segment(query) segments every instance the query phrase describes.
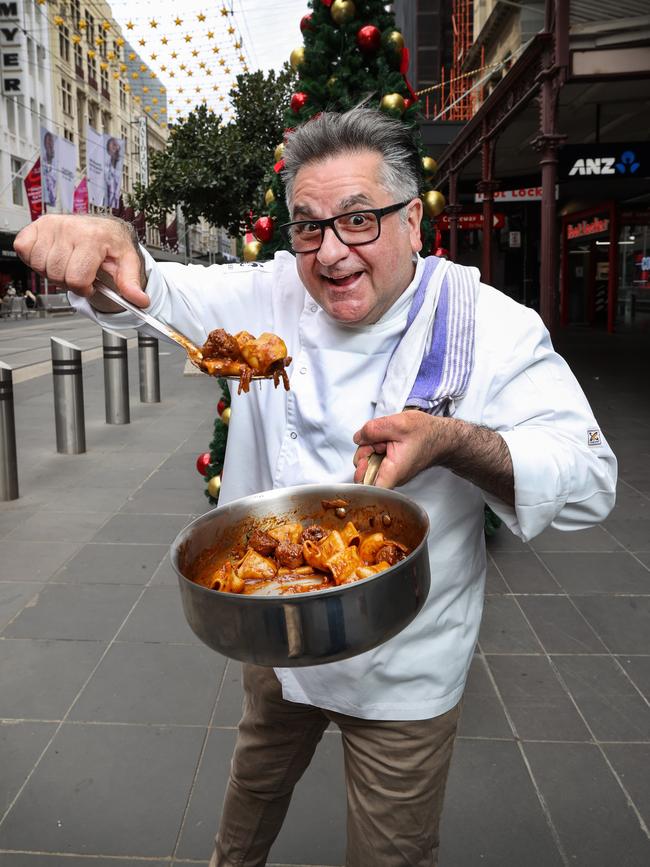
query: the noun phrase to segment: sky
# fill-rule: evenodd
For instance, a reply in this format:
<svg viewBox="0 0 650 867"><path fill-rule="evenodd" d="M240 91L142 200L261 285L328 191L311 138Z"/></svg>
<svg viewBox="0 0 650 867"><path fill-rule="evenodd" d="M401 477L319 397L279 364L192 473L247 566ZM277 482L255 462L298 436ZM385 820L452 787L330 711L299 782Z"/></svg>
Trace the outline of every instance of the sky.
<svg viewBox="0 0 650 867"><path fill-rule="evenodd" d="M168 119L172 121L184 116L197 104L204 101L227 120L230 116L228 94L237 74L244 71L279 69L295 47L303 44L299 25L301 17L309 11L305 0L186 0L182 4L174 0L113 0L110 4L115 18L122 27L125 38L159 77L167 91Z"/></svg>

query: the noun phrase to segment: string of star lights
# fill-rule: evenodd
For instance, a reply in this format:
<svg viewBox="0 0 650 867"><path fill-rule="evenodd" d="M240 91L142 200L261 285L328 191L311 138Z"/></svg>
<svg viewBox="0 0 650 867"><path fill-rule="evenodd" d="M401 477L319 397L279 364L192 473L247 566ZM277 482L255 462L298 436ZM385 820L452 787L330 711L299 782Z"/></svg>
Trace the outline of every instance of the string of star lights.
<svg viewBox="0 0 650 867"><path fill-rule="evenodd" d="M130 0L116 0L111 6L115 18L123 29L131 49L125 60L126 64L136 62L135 54L142 59L142 66L148 66L165 85L168 122L182 121L198 104L205 104L227 121L234 116L228 93L236 86L236 75L250 70L251 61L238 24L234 0L222 0L215 5L209 5L203 0L187 0L182 6L163 0L139 3L136 7ZM136 68L128 70L131 85L139 80L140 71ZM146 91L141 96L146 111Z"/></svg>

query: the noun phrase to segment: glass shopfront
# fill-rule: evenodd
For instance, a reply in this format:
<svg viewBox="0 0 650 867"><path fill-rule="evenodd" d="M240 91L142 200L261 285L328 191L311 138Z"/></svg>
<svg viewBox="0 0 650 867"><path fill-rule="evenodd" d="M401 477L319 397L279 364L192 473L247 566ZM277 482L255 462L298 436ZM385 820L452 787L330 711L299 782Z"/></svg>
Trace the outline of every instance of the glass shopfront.
<svg viewBox="0 0 650 867"><path fill-rule="evenodd" d="M650 323L650 211L636 211L622 210L620 217L620 227L618 243L618 290L617 325L647 327Z"/></svg>

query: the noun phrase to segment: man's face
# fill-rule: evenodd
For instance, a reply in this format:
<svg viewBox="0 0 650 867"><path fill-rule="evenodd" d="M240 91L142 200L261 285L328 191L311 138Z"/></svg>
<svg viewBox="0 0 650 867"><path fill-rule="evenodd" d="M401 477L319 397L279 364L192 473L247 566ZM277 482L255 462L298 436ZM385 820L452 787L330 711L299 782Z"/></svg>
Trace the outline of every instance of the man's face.
<svg viewBox="0 0 650 867"><path fill-rule="evenodd" d="M377 322L408 286L414 275L413 254L421 249L420 226L422 206L418 198L407 206L408 222L403 224L400 212L381 217L381 236L373 243L357 247L349 247L341 242L330 227L326 228L321 248L316 253L296 254L298 273L308 292L331 317L343 323L366 324ZM381 155L371 150L355 153L347 153L307 165L298 171L294 183L292 220L323 219L354 210L382 208L399 202L380 183Z"/></svg>

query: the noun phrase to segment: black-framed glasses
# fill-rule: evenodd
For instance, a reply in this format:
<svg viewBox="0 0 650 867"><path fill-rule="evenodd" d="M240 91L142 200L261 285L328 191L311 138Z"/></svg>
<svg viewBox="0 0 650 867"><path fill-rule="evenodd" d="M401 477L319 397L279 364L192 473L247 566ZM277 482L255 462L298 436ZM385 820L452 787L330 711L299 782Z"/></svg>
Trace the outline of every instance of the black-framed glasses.
<svg viewBox="0 0 650 867"><path fill-rule="evenodd" d="M280 225L280 232L293 253L310 253L319 250L323 241L325 229L331 227L338 240L348 246L359 246L372 243L379 238L381 231L381 218L402 209L412 201L412 199L382 208L358 210L334 216L329 219L296 221Z"/></svg>

